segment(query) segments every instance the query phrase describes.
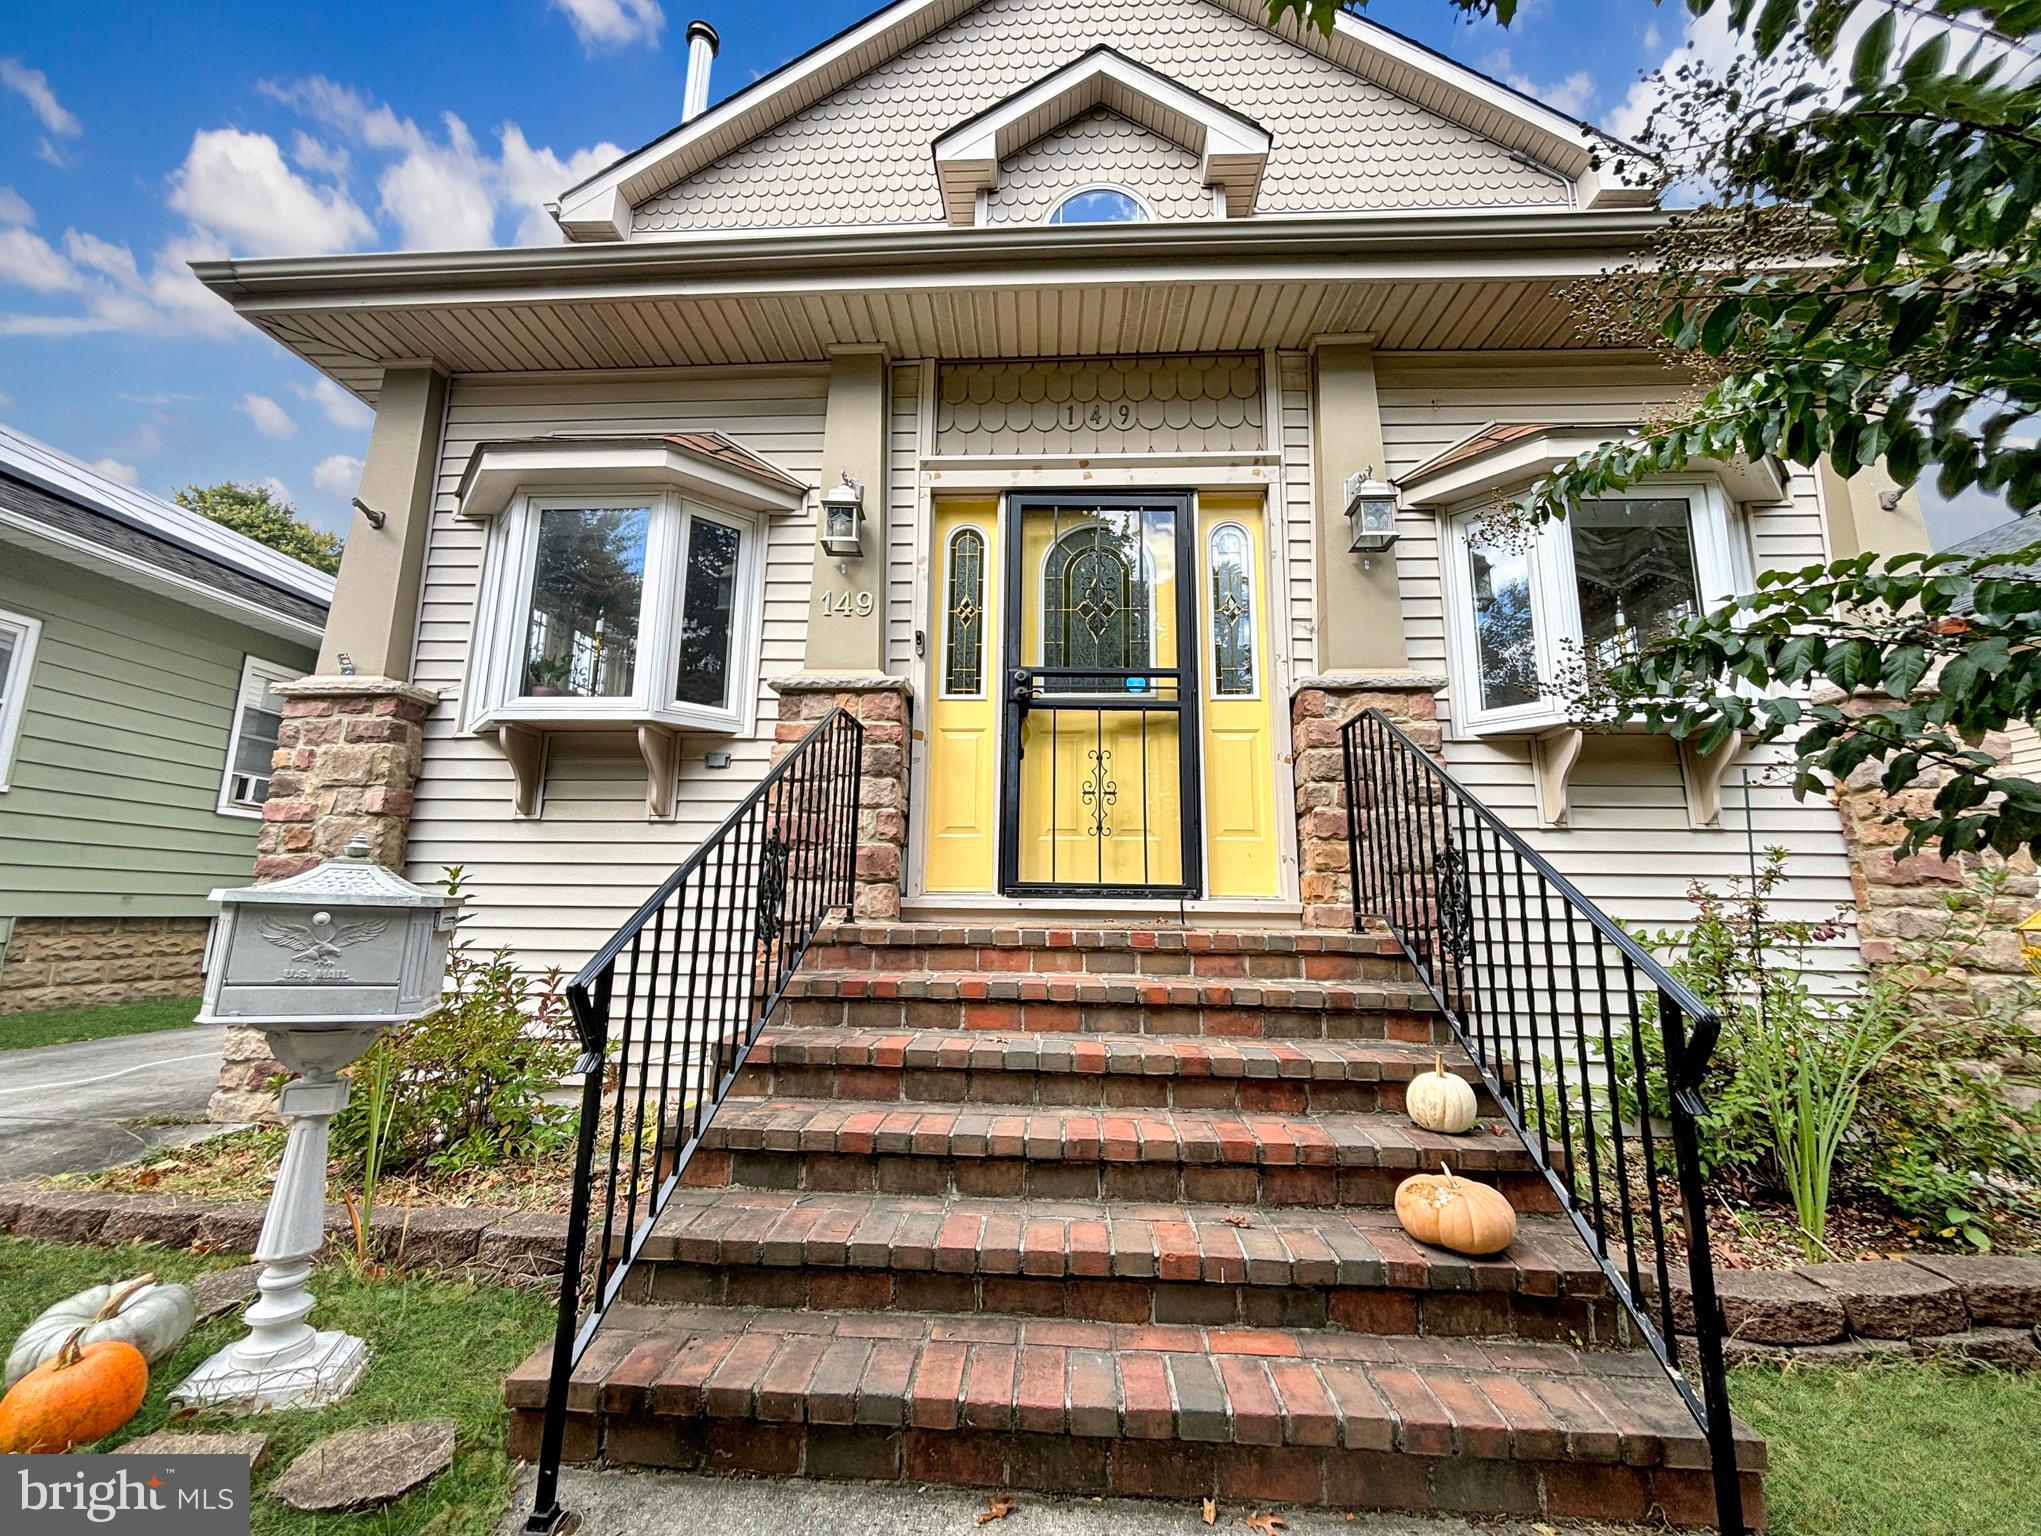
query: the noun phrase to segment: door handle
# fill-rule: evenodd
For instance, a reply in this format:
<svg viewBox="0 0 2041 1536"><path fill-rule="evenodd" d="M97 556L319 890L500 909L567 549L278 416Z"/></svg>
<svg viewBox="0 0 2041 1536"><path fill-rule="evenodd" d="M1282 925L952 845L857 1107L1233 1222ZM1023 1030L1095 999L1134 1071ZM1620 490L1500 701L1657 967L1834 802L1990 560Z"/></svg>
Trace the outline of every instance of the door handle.
<svg viewBox="0 0 2041 1536"><path fill-rule="evenodd" d="M1031 703L1034 692L1030 675L1026 670L1016 668L1009 673L1009 698L1025 712Z"/></svg>

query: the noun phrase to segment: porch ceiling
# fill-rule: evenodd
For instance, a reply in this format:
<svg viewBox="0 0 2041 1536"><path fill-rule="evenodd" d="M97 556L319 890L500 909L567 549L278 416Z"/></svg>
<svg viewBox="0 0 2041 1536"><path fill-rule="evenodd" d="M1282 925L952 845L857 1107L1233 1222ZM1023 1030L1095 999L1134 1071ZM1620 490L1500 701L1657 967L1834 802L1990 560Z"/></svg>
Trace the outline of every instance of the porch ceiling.
<svg viewBox="0 0 2041 1536"><path fill-rule="evenodd" d="M1562 214L1246 221L1191 229L1152 225L966 231L942 228L448 253L197 263L199 277L277 341L370 401L388 364L430 361L459 374L818 361L836 347L883 345L900 358L1024 357L1215 351L1306 346L1315 336L1369 334L1386 350L1476 350L1580 346L1569 309L1555 294L1568 281L1635 258L1662 215L1571 211Z"/></svg>

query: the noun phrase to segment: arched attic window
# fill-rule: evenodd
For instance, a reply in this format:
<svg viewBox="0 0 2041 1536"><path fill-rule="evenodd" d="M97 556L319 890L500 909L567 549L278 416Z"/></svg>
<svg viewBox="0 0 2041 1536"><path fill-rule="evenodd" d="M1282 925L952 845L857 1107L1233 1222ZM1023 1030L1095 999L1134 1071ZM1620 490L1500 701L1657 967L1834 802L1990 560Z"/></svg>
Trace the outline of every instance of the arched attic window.
<svg viewBox="0 0 2041 1536"><path fill-rule="evenodd" d="M1086 224L1148 221L1151 216L1145 205L1130 193L1114 187L1093 187L1078 191L1065 198L1048 217L1051 224Z"/></svg>

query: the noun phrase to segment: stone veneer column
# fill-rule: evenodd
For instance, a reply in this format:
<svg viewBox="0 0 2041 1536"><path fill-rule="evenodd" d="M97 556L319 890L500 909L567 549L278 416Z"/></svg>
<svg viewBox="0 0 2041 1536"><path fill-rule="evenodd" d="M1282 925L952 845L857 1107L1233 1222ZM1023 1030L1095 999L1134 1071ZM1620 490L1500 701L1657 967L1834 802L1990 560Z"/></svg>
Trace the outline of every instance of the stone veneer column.
<svg viewBox="0 0 2041 1536"><path fill-rule="evenodd" d="M1344 723L1370 708L1379 709L1424 748L1436 754L1440 746L1435 694L1446 685L1445 677L1400 670L1339 672L1298 680L1292 698L1292 738L1303 924L1311 928L1351 929L1354 922L1354 886L1347 839L1349 813L1340 735ZM1366 834L1366 806L1362 806L1362 836Z"/></svg>
<svg viewBox="0 0 2041 1536"><path fill-rule="evenodd" d="M286 698L270 786L258 835L255 875L258 882L287 878L340 854L353 836L365 836L378 863L402 872L422 753L422 725L438 697L434 691L388 678L325 676L305 678L275 690ZM271 1085L286 1070L270 1056L264 1037L257 1030L231 1027L226 1031L219 1085L209 1105L209 1119L226 1122L271 1118L275 1102Z"/></svg>
<svg viewBox="0 0 2041 1536"><path fill-rule="evenodd" d="M1995 854L1964 855L1952 861L1927 852L1900 859L1895 851L1905 832L1897 817L1927 813L1947 774L1933 769L1891 796L1880 788L1881 767L1867 762L1854 771L1836 793L1858 915L1861 955L1873 968L1898 961L1906 941L1936 932L1946 919L1952 897L1968 913L1980 906L1975 884L1981 871L2008 865ZM2005 903L1951 977L1951 984L1966 987L1980 1005L2031 979L2012 925L2032 910L2038 886L2032 856L2022 853L2011 862ZM1865 695L1844 702L1846 713L1862 714L1891 705L1890 698ZM2010 755L2010 741L1996 732L1973 744L2004 762Z"/></svg>
<svg viewBox="0 0 2041 1536"><path fill-rule="evenodd" d="M905 679L867 672L832 673L811 670L771 681L780 698L774 760L788 751L834 708L842 707L862 723L864 732L860 770L860 802L855 859L854 918L887 921L899 917L904 883L908 819L908 732L910 689Z"/></svg>

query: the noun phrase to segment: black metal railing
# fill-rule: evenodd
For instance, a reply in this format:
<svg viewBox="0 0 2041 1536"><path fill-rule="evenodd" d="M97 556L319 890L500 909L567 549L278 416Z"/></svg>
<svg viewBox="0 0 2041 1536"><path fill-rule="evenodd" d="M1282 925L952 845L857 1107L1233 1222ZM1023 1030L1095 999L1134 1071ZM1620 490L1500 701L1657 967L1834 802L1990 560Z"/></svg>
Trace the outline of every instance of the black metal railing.
<svg viewBox="0 0 2041 1536"><path fill-rule="evenodd" d="M1735 1534L1745 1529L1724 1358L1723 1323L1714 1285L1696 1126L1706 1112L1700 1089L1720 1029L1716 1017L1642 947L1456 781L1386 715L1371 709L1343 726L1342 741L1356 912L1384 919L1597 1261L1639 1335L1661 1363L1708 1440L1720 1527ZM1674 1273L1684 1268L1692 1307L1689 1339L1676 1326ZM1678 1183L1677 1208L1662 1195L1662 1174Z"/></svg>
<svg viewBox="0 0 2041 1536"><path fill-rule="evenodd" d="M566 989L582 1046L579 1134L562 1282L529 1533L557 1533L567 1516L557 1500L570 1379L752 1047L829 910L852 903L863 727L840 708L818 722L583 967ZM584 1262L591 1233L597 1233L591 1262Z"/></svg>

